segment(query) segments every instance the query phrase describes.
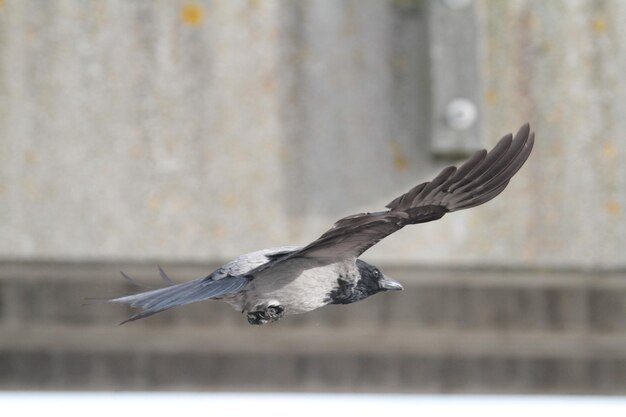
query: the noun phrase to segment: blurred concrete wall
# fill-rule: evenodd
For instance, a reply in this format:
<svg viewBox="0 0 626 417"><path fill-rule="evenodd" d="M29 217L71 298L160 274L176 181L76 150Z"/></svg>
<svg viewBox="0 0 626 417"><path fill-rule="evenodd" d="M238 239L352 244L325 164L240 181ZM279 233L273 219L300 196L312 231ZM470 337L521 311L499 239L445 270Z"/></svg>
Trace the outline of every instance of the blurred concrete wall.
<svg viewBox="0 0 626 417"><path fill-rule="evenodd" d="M445 162L432 160L428 150L428 73L426 27L420 2L388 1L33 1L3 1L0 5L0 257L28 259L149 259L217 261L266 246L308 243L344 214L375 210L416 183L429 179ZM404 230L366 254L370 260L389 263L408 263L625 267L626 168L620 163L625 153L626 67L626 3L619 1L480 1L484 50L485 147L528 120L537 133L537 146L531 159L503 195L484 207L450 215L441 221Z"/></svg>

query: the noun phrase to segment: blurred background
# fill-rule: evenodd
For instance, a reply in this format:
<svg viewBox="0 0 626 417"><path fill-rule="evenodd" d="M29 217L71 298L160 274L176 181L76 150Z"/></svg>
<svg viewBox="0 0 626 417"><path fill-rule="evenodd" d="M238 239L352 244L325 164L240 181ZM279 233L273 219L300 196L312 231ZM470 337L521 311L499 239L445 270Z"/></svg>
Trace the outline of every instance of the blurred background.
<svg viewBox="0 0 626 417"><path fill-rule="evenodd" d="M0 5L0 388L16 390L340 391L344 392L626 394L626 166L622 163L626 150L626 2L615 0L542 1L456 0L155 1L1 0ZM256 328L228 305L212 302L182 307L118 328L131 311L112 305L81 306L84 297L113 297L136 290L119 276L120 269L148 284L159 286L157 263L178 281L202 277L233 256L265 247L309 243L345 214L376 210L417 183L431 179L442 167L462 161L472 150L489 146L529 121L538 138L531 158L503 194L488 204L398 232L362 256L405 285L405 292L382 294L350 306L333 306Z"/></svg>

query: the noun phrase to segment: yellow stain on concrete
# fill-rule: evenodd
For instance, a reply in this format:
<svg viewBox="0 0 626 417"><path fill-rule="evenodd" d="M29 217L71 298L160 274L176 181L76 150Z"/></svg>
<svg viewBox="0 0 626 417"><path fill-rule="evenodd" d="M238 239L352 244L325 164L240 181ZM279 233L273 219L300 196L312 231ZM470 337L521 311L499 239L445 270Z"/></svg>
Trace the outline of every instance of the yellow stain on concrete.
<svg viewBox="0 0 626 417"><path fill-rule="evenodd" d="M488 89L485 94L485 100L488 105L492 105L496 103L498 98L497 93L495 89Z"/></svg>
<svg viewBox="0 0 626 417"><path fill-rule="evenodd" d="M146 201L146 205L151 209L157 209L160 205L160 200L158 197L154 196L150 196Z"/></svg>
<svg viewBox="0 0 626 417"><path fill-rule="evenodd" d="M606 208L609 214L613 216L617 216L620 215L621 211L621 207L620 203L614 200L612 200L607 203Z"/></svg>
<svg viewBox="0 0 626 417"><path fill-rule="evenodd" d="M486 254L490 254L494 251L495 247L494 243L490 241L486 241L481 243L482 252Z"/></svg>
<svg viewBox="0 0 626 417"><path fill-rule="evenodd" d="M261 6L261 1L259 0L248 0L248 5L252 8L259 8L260 4Z"/></svg>
<svg viewBox="0 0 626 417"><path fill-rule="evenodd" d="M613 143L609 142L604 144L603 149L603 153L606 158L613 158L617 155L617 151L615 146Z"/></svg>
<svg viewBox="0 0 626 417"><path fill-rule="evenodd" d="M190 25L198 26L198 25L202 24L205 18L205 14L203 6L197 3L188 3L183 6L181 12L181 16L184 22Z"/></svg>
<svg viewBox="0 0 626 417"><path fill-rule="evenodd" d="M291 158L291 153L287 147L285 146L281 146L278 148L278 152L280 159L285 160Z"/></svg>
<svg viewBox="0 0 626 417"><path fill-rule="evenodd" d="M214 225L212 228L212 234L216 237L221 237L225 236L226 232L226 228L224 226L220 225Z"/></svg>
<svg viewBox="0 0 626 417"><path fill-rule="evenodd" d="M4 7L5 5L5 0L0 0L0 9Z"/></svg>
<svg viewBox="0 0 626 417"><path fill-rule="evenodd" d="M141 145L137 144L132 146L129 150L129 155L134 159L138 159L143 158L145 154L145 150Z"/></svg>
<svg viewBox="0 0 626 417"><path fill-rule="evenodd" d="M233 207L238 204L238 199L236 195L232 194L226 194L222 199L223 204L228 207Z"/></svg>
<svg viewBox="0 0 626 417"><path fill-rule="evenodd" d="M24 161L29 165L38 163L40 159L38 154L34 151L33 150L29 150L25 152L24 157Z"/></svg>
<svg viewBox="0 0 626 417"><path fill-rule="evenodd" d="M262 82L262 86L264 91L267 93L272 93L276 90L277 84L277 83L276 79L269 77L265 77Z"/></svg>
<svg viewBox="0 0 626 417"><path fill-rule="evenodd" d="M40 190L38 185L36 181L32 178L28 178L23 181L22 189L26 197L32 201L42 201Z"/></svg>
<svg viewBox="0 0 626 417"><path fill-rule="evenodd" d="M599 33L605 33L607 30L607 24L606 20L602 17L597 17L592 20L592 28L594 32Z"/></svg>
<svg viewBox="0 0 626 417"><path fill-rule="evenodd" d="M393 162L396 169L400 171L407 169L409 164L409 160L407 159L401 146L396 141L391 141L390 144L393 158Z"/></svg>

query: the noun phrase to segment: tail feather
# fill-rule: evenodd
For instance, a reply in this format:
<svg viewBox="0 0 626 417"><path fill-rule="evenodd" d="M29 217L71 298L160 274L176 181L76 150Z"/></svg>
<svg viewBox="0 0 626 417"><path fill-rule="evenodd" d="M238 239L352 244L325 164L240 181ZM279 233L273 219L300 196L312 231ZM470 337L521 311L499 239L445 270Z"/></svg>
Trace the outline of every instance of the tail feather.
<svg viewBox="0 0 626 417"><path fill-rule="evenodd" d="M125 280L126 280L134 286L140 288L154 288L154 287L141 283L135 279L131 277L122 271L120 271L120 273Z"/></svg>
<svg viewBox="0 0 626 417"><path fill-rule="evenodd" d="M177 284L168 276L160 265L157 265L161 278L169 284L173 285Z"/></svg>
<svg viewBox="0 0 626 417"><path fill-rule="evenodd" d="M110 303L125 304L135 308L141 309L141 311L121 323L122 324L152 315L179 305L183 305L218 297L227 294L235 293L239 291L249 282L249 278L244 276L230 276L217 280L213 280L204 278L173 285L136 294L105 300ZM162 275L167 275L159 268Z"/></svg>

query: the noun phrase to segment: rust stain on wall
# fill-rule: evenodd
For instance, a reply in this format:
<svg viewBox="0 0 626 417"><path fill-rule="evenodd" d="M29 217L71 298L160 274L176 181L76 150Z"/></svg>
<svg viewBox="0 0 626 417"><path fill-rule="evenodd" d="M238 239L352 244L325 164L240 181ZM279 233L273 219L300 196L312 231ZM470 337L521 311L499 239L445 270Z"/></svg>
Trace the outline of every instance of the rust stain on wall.
<svg viewBox="0 0 626 417"><path fill-rule="evenodd" d="M485 94L485 100L487 104L492 105L496 103L498 98L498 97L497 93L495 89L488 89Z"/></svg>
<svg viewBox="0 0 626 417"><path fill-rule="evenodd" d="M181 16L184 22L188 24L196 26L202 24L204 20L205 16L204 10L203 6L197 3L188 3L183 6L181 12Z"/></svg>
<svg viewBox="0 0 626 417"><path fill-rule="evenodd" d="M269 77L265 77L262 81L262 85L263 89L266 93L273 93L276 89L277 84L277 80L275 78Z"/></svg>
<svg viewBox="0 0 626 417"><path fill-rule="evenodd" d="M603 147L603 152L604 156L608 159L612 159L616 156L617 152L615 145L612 143L605 143Z"/></svg>
<svg viewBox="0 0 626 417"><path fill-rule="evenodd" d="M606 20L602 17L597 17L592 20L592 28L594 32L599 33L605 33L607 30L607 24Z"/></svg>
<svg viewBox="0 0 626 417"><path fill-rule="evenodd" d="M409 161L404 154L404 152L400 144L394 141L390 143L392 153L394 166L397 170L401 171L407 169L409 164Z"/></svg>
<svg viewBox="0 0 626 417"><path fill-rule="evenodd" d="M608 202L606 207L609 214L613 216L616 216L620 215L621 211L621 206L618 201L612 200Z"/></svg>
<svg viewBox="0 0 626 417"><path fill-rule="evenodd" d="M223 195L222 202L223 204L228 207L233 207L237 205L238 203L238 199L236 195L232 194L228 194L224 196Z"/></svg>
<svg viewBox="0 0 626 417"><path fill-rule="evenodd" d="M146 206L150 208L151 209L157 209L160 207L161 203L160 199L158 197L154 196L151 196L146 199Z"/></svg>

